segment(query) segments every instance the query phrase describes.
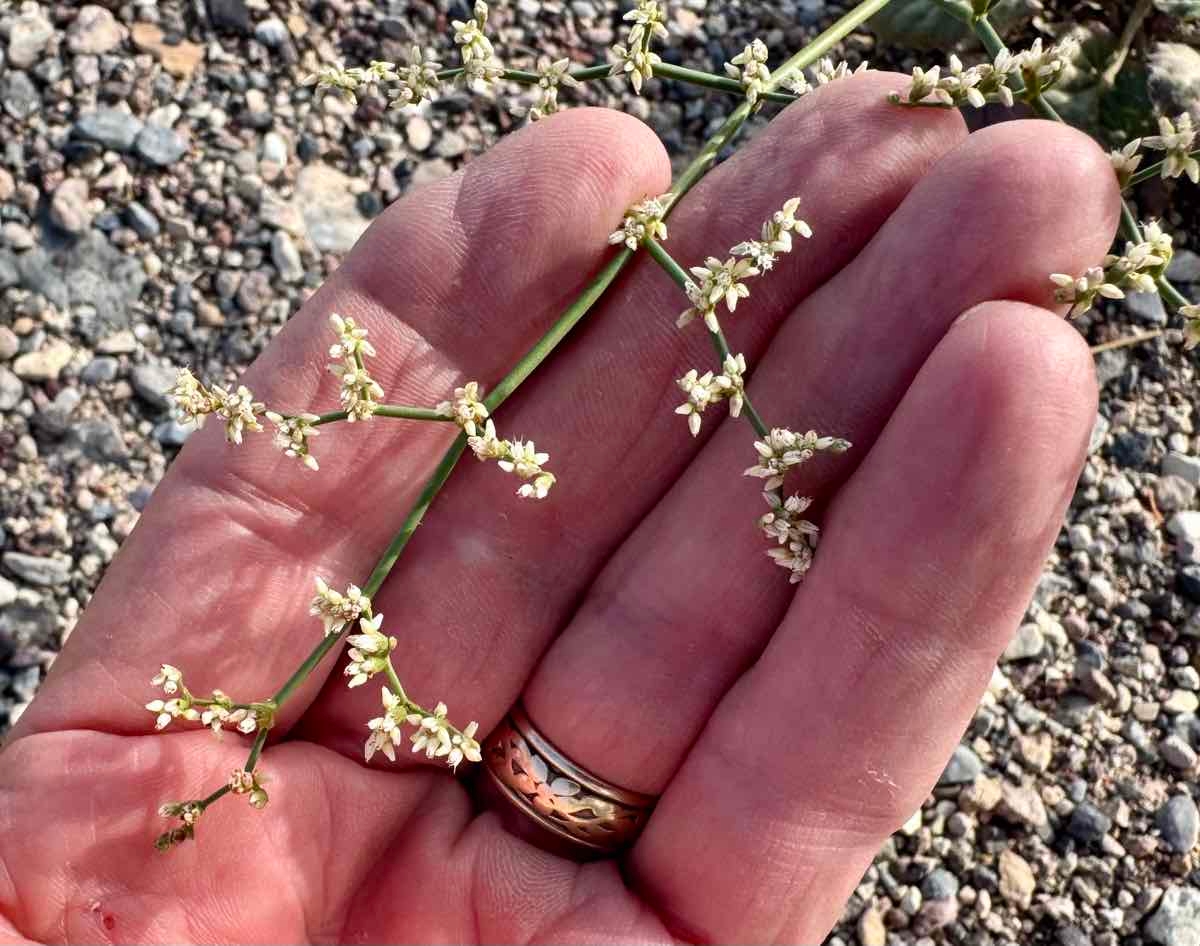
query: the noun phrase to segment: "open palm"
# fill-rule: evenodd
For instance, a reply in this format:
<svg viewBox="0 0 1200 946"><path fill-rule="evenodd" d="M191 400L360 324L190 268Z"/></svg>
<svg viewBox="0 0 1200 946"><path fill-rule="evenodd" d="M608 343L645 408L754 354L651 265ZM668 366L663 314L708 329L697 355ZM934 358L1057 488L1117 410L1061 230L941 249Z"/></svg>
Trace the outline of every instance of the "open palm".
<svg viewBox="0 0 1200 946"><path fill-rule="evenodd" d="M724 328L754 370L749 392L769 423L848 437L852 452L810 462L796 480L825 513L818 561L798 591L763 553L760 482L739 475L754 459L751 428L710 411L696 440L676 414L675 377L713 361L702 327L674 328L683 296L650 259L639 259L561 352L497 412L500 429L549 451L560 483L544 503L524 504L494 465L464 461L374 604L401 643L394 659L411 696L489 731L518 699L553 743L590 770L627 788L663 794L645 833L624 860L576 864L518 840L445 769L417 757L362 763L365 720L380 713L378 687L348 691L332 657L285 708L262 761L272 801L264 813L227 798L202 817L196 839L163 856L152 849L161 801L205 796L246 758L243 737L185 730L150 735L149 679L162 661L182 667L193 690L258 700L276 688L319 638L320 624L305 614L313 574L344 584L364 577L455 432L447 425L388 420L326 428L314 447L323 469L311 474L255 436L230 449L214 424L190 440L107 576L0 761L0 940L121 941L819 941L881 842L918 807L962 731L1036 580L1078 473L1094 414L1095 391L1087 346L1046 304L1049 271L1078 272L1105 253L1116 222L1116 191L1106 158L1082 135L1045 122L1009 123L968 137L956 112L894 110L883 99L899 78L872 72L818 89L698 186L670 220L672 255L690 265L753 234L759 221L794 194L817 233L761 280ZM329 312L355 316L381 351L373 366L391 402L432 404L465 379L495 382L607 259L606 237L631 202L668 189L668 158L647 127L616 112L578 109L518 132L453 177L416 192L390 209L246 375L246 384L277 410L321 409L335 400L337 381L324 370Z"/></svg>

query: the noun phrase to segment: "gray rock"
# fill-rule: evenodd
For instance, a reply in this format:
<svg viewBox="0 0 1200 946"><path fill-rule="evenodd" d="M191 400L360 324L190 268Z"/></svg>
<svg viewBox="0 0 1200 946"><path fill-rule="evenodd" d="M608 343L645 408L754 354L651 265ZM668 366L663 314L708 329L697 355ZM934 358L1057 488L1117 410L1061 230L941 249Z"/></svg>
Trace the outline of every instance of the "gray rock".
<svg viewBox="0 0 1200 946"><path fill-rule="evenodd" d="M1076 806L1067 825L1067 834L1084 844L1099 844L1112 826L1112 819L1098 808L1089 802L1084 802Z"/></svg>
<svg viewBox="0 0 1200 946"><path fill-rule="evenodd" d="M1194 887L1172 886L1165 891L1155 913L1145 924L1143 931L1149 940L1162 946L1200 946L1200 890Z"/></svg>
<svg viewBox="0 0 1200 946"><path fill-rule="evenodd" d="M1168 277L1176 282L1189 284L1200 283L1200 255L1187 249L1177 249L1167 270Z"/></svg>
<svg viewBox="0 0 1200 946"><path fill-rule="evenodd" d="M924 878L920 886L920 891L926 901L954 898L957 894L960 884L958 878L948 870L942 869L936 869Z"/></svg>
<svg viewBox="0 0 1200 946"><path fill-rule="evenodd" d="M76 328L85 339L94 340L124 329L129 325L133 305L138 300L146 279L146 272L140 260L127 256L112 246L102 233L93 228L67 245L39 246L15 258L20 285L31 291L40 293L61 309L77 306L89 306L93 314L87 319L80 319Z"/></svg>
<svg viewBox="0 0 1200 946"><path fill-rule="evenodd" d="M1089 441L1088 451L1089 455L1093 455L1099 451L1103 445L1108 435L1111 428L1110 421L1102 414L1098 412L1092 430Z"/></svg>
<svg viewBox="0 0 1200 946"><path fill-rule="evenodd" d="M1124 308L1142 322L1153 325L1165 325L1168 320L1168 315L1160 296L1156 293L1149 293L1131 292L1125 297Z"/></svg>
<svg viewBox="0 0 1200 946"><path fill-rule="evenodd" d="M1087 591L1087 597L1094 603L1106 609L1111 609L1116 602L1117 594L1110 580L1102 574L1095 574L1088 580Z"/></svg>
<svg viewBox="0 0 1200 946"><path fill-rule="evenodd" d="M124 214L130 225L139 236L146 240L152 240L158 236L161 230L160 223L155 215L139 202L134 201L129 204Z"/></svg>
<svg viewBox="0 0 1200 946"><path fill-rule="evenodd" d="M281 167L287 165L289 154L287 142L279 133L273 131L264 134L261 159Z"/></svg>
<svg viewBox="0 0 1200 946"><path fill-rule="evenodd" d="M1197 755L1186 740L1177 733L1173 733L1162 740L1159 744L1158 748L1163 760L1176 769L1183 771L1191 771L1197 763Z"/></svg>
<svg viewBox="0 0 1200 946"><path fill-rule="evenodd" d="M13 331L7 326L0 326L0 361L7 361L14 357L19 350L19 340Z"/></svg>
<svg viewBox="0 0 1200 946"><path fill-rule="evenodd" d="M49 208L49 218L52 224L65 233L77 236L81 234L91 226L92 216L89 206L88 182L82 178L67 178L58 185L51 198Z"/></svg>
<svg viewBox="0 0 1200 946"><path fill-rule="evenodd" d="M187 145L183 137L172 129L157 125L146 125L139 133L134 143L134 150L141 158L158 167L169 167L180 161L186 153Z"/></svg>
<svg viewBox="0 0 1200 946"><path fill-rule="evenodd" d="M37 88L25 72L13 70L0 79L0 103L7 114L19 122L26 121L41 109L42 102Z"/></svg>
<svg viewBox="0 0 1200 946"><path fill-rule="evenodd" d="M38 4L32 4L25 7L11 22L8 44L8 60L10 65L18 69L25 69L35 64L54 35L54 29L52 25L41 12Z"/></svg>
<svg viewBox="0 0 1200 946"><path fill-rule="evenodd" d="M1200 458L1193 457L1188 455L1170 451L1163 459L1161 469L1163 475L1171 475L1178 476L1194 486L1200 486Z"/></svg>
<svg viewBox="0 0 1200 946"><path fill-rule="evenodd" d="M116 358L109 356L97 356L83 370L80 375L80 379L83 383L94 385L113 381L117 376L119 369L119 363Z"/></svg>
<svg viewBox="0 0 1200 946"><path fill-rule="evenodd" d="M23 385L21 381L13 372L6 368L0 366L0 411L8 411L14 408L21 400L23 396Z"/></svg>
<svg viewBox="0 0 1200 946"><path fill-rule="evenodd" d="M302 169L297 180L295 201L302 215L310 239L321 250L327 252L345 253L351 248L368 225L368 221L360 214L352 187L353 179L334 168L319 164L312 164Z"/></svg>
<svg viewBox="0 0 1200 946"><path fill-rule="evenodd" d="M135 367L131 373L130 379L135 392L141 398L150 406L158 410L164 411L169 409L171 402L166 392L173 386L178 375L178 370L170 365L166 364L147 363Z"/></svg>
<svg viewBox="0 0 1200 946"><path fill-rule="evenodd" d="M1172 797L1157 811L1156 822L1165 843L1175 852L1186 854L1192 850L1200 839L1200 812L1191 796L1185 794Z"/></svg>
<svg viewBox="0 0 1200 946"><path fill-rule="evenodd" d="M110 11L97 5L89 4L81 7L75 19L67 30L67 47L76 54L99 55L111 52L121 44L128 34L127 29L119 23Z"/></svg>
<svg viewBox="0 0 1200 946"><path fill-rule="evenodd" d="M130 150L145 125L141 120L123 110L112 108L107 108L83 114L79 117L72 128L72 134L76 137L84 140L97 142L107 148L122 152Z"/></svg>
<svg viewBox="0 0 1200 946"><path fill-rule="evenodd" d="M1003 661L1010 662L1032 659L1041 655L1045 648L1045 638L1039 627L1035 624L1030 623L1021 625L1016 634L1005 650L1002 657Z"/></svg>
<svg viewBox="0 0 1200 946"><path fill-rule="evenodd" d="M248 7L245 0L206 0L206 7L210 23L218 30L235 32L244 35L251 35L253 26Z"/></svg>
<svg viewBox="0 0 1200 946"><path fill-rule="evenodd" d="M278 49L290 43L291 37L286 25L279 18L272 17L259 22L254 28L255 38L265 46L271 49Z"/></svg>
<svg viewBox="0 0 1200 946"><path fill-rule="evenodd" d="M1148 87L1151 98L1164 115L1175 116L1187 110L1195 123L1200 120L1200 51L1184 43L1161 42L1155 44L1148 58L1149 76Z"/></svg>
<svg viewBox="0 0 1200 946"><path fill-rule="evenodd" d="M110 418L91 418L78 423L71 431L72 437L83 453L92 459L104 462L121 462L129 458L129 451L125 444L119 429Z"/></svg>
<svg viewBox="0 0 1200 946"><path fill-rule="evenodd" d="M1159 509L1165 513L1171 513L1190 508L1196 500L1197 487L1180 476L1172 474L1167 474L1160 477L1155 484L1155 496Z"/></svg>
<svg viewBox="0 0 1200 946"><path fill-rule="evenodd" d="M156 425L153 432L155 438L160 444L170 447L179 447L183 445L191 434L194 433L195 428L189 425L183 425L173 420L169 420Z"/></svg>
<svg viewBox="0 0 1200 946"><path fill-rule="evenodd" d="M0 608L4 608L13 603L17 600L17 589L14 583L3 577L0 577Z"/></svg>
<svg viewBox="0 0 1200 946"><path fill-rule="evenodd" d="M443 132L435 147L435 153L441 158L454 158L462 155L467 149L467 143L462 134L449 128Z"/></svg>
<svg viewBox="0 0 1200 946"><path fill-rule="evenodd" d="M40 348L22 355L13 362L13 371L20 378L27 381L43 382L57 379L62 370L70 361L73 355L73 350L69 343L62 340L54 340Z"/></svg>
<svg viewBox="0 0 1200 946"><path fill-rule="evenodd" d="M247 314L255 314L261 312L270 302L273 296L273 292L269 276L262 270L255 270L244 277L237 290L236 299L239 306Z"/></svg>
<svg viewBox="0 0 1200 946"><path fill-rule="evenodd" d="M4 552L2 559L4 567L19 578L30 584L49 587L65 584L71 579L72 561L68 558L46 557L14 552Z"/></svg>
<svg viewBox="0 0 1200 946"><path fill-rule="evenodd" d="M982 773L982 763L974 751L967 746L960 744L955 749L938 781L938 786L970 784Z"/></svg>
<svg viewBox="0 0 1200 946"><path fill-rule="evenodd" d="M305 273L305 269L299 252L293 240L285 231L277 230L272 237L271 250L272 261L279 272L282 279L288 283L296 283L303 280Z"/></svg>

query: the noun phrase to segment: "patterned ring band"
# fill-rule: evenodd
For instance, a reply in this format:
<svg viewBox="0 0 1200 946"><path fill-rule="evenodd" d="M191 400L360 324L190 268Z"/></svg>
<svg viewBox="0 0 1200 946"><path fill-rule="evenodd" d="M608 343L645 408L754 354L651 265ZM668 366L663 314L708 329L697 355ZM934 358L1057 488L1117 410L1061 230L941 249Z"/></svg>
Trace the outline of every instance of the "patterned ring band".
<svg viewBox="0 0 1200 946"><path fill-rule="evenodd" d="M537 731L522 708L517 705L491 735L484 746L483 755L493 796L500 795L557 842L546 845L577 857L612 855L631 845L643 829L657 797L627 790L598 778L570 760Z"/></svg>

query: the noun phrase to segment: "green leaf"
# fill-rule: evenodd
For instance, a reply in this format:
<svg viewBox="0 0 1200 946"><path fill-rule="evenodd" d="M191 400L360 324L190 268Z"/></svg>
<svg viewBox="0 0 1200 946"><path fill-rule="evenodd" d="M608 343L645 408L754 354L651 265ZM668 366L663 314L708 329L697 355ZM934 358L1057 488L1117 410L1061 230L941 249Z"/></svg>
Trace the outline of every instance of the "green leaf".
<svg viewBox="0 0 1200 946"><path fill-rule="evenodd" d="M972 34L970 26L947 11L935 0L894 0L870 21L869 26L876 34L881 43L906 47L916 50L949 50ZM1040 0L996 0L989 12L989 18L998 31L1004 33L1022 25L1043 8Z"/></svg>
<svg viewBox="0 0 1200 946"><path fill-rule="evenodd" d="M1168 15L1187 20L1200 18L1200 0L1154 0L1154 6L1160 11Z"/></svg>

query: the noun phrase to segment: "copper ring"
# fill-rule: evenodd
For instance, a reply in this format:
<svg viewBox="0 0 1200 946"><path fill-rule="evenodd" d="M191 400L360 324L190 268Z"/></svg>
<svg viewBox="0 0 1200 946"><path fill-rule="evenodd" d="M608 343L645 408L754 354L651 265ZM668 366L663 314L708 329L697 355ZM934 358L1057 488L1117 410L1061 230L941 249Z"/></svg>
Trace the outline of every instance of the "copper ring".
<svg viewBox="0 0 1200 946"><path fill-rule="evenodd" d="M486 741L482 756L493 796L502 796L516 809L556 843L542 844L564 853L587 857L612 855L631 845L642 831L657 799L653 796L624 789L595 776L560 752L535 728L522 707L516 705Z"/></svg>

